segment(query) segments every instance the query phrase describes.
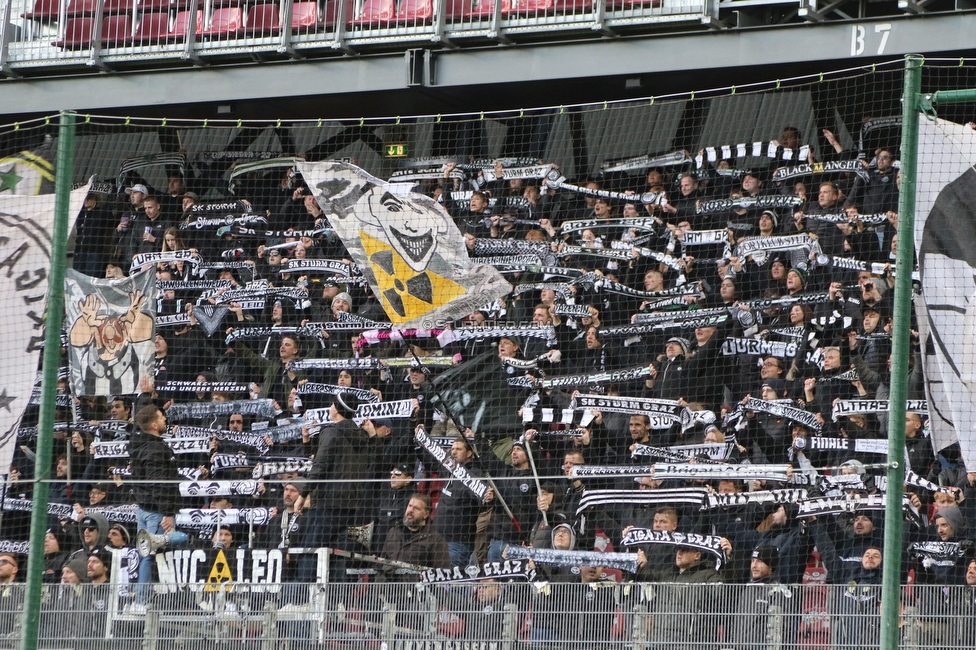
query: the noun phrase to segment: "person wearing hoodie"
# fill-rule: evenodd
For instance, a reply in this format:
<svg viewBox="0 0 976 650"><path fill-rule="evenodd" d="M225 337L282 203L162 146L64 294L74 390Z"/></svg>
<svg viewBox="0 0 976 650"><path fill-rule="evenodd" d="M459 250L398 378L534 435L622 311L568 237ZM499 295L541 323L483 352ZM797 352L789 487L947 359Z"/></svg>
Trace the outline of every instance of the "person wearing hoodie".
<svg viewBox="0 0 976 650"><path fill-rule="evenodd" d="M108 541L108 534L110 526L108 520L99 513L87 515L80 520L76 528L81 542L81 548L72 551L68 558L69 561L80 557L85 557L89 554L96 548L105 546Z"/></svg>
<svg viewBox="0 0 976 650"><path fill-rule="evenodd" d="M949 646L954 629L955 619L952 614L951 602L948 596L951 587L966 584L967 557L958 552L956 548L968 548L972 553L973 543L965 538L967 532L966 519L958 506L953 505L941 508L933 518L935 533L928 541L940 544L952 544L952 553L925 555L915 562L916 582L919 586L916 592L921 626L920 641L926 645L937 646Z"/></svg>

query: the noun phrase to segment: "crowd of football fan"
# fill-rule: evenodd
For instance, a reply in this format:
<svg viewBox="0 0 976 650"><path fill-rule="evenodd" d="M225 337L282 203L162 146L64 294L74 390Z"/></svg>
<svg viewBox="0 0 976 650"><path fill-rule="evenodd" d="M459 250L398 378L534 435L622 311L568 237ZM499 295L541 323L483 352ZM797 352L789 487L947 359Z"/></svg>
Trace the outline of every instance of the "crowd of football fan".
<svg viewBox="0 0 976 650"><path fill-rule="evenodd" d="M440 344L433 338L394 337L368 341L353 329L225 341L233 328L339 321L343 312L380 323L388 319L369 286L334 274L279 272L288 259L349 259L320 206L294 170L240 178L232 194L218 187L223 170L199 166L171 174L165 190L150 189L142 178L131 179L123 197L90 193L78 221L74 268L92 276L123 277L138 253L195 249L204 260L248 262L204 275L178 261L157 268L159 281L221 279L238 288L255 279L307 290L307 300L271 299L258 311L233 302L219 330L209 337L195 317L223 291L160 290L157 315L190 313L190 323L155 330L155 382L142 382L143 394L80 399L81 421L124 421L122 428L100 428L98 441L128 440L130 460L93 457L91 432L58 431L51 502L73 504L74 517L52 517L45 548L48 581L99 582L108 579L104 548L133 548L137 525L111 522L99 513L107 506L138 505L138 526L175 543L256 548L331 547L429 568L501 561L510 545L584 551L617 549L631 527L718 536L728 557L722 567L693 546L637 546L638 570L623 579L658 582L800 582L816 548L831 584L880 584L883 525L904 525L908 541L961 542L951 562L896 558L918 583L976 585L975 545L967 540L976 505L976 472L967 472L954 445L934 455L921 414L908 413L904 427L911 471L949 490L908 489L918 522L884 521L877 510L799 519L795 502L707 509L677 504L578 506L587 489L657 490L691 486L729 494L781 486L732 478L711 482L654 478L576 476L573 467L648 464L631 453L638 444L656 448L734 441L727 464L788 464L824 475L857 474L860 493L874 493L884 456L849 449L819 450L807 442L813 436L877 441L886 438L886 416L871 413L832 418L835 400L886 399L890 384L890 341L897 233L898 174L893 149L879 148L863 157L863 174L808 174L776 182L776 164L760 171L736 170L719 161L576 180L581 188L633 193L633 202L550 187L543 179L505 180L503 162L487 161L498 180L486 183L473 171L461 180L455 163L444 164L442 178L419 180L416 190L440 199L473 250L478 239L546 241L556 254L568 245L630 251L627 260L584 254L559 257L559 264L650 294L700 282L702 287L664 311L724 310L730 316L713 326L614 336L612 330L651 310L647 297L600 291L599 283L576 283L568 294L550 288L517 292L454 325L530 325L554 328L551 339L502 335ZM568 408L576 395L591 393L678 401L691 412L712 411L690 424L654 429L649 415L592 412L580 434L559 436L566 425L529 417L521 429L490 436L455 425L450 414L437 410L431 384L441 365L402 364L364 370L289 369L298 358L448 358L460 365L485 354L530 362L532 376L591 375L644 366L650 373L626 382L521 390L535 413ZM248 383L251 398L273 398L280 413L275 419L233 414L179 421L180 425L244 432L300 421L305 408L329 407L333 426L271 445L265 452L214 437L208 453L175 456L159 435L167 433L166 411L174 403L238 400L242 396L216 392L163 393L156 388L175 381ZM180 496L180 466L196 467L199 480L250 479L254 461L314 458L308 471L265 476L252 496ZM233 229L180 229L205 196L245 202L279 237L245 237ZM739 258L734 251L745 238L807 234L819 245L819 254L876 263L877 274L816 263L817 251L764 251ZM179 509L274 508L264 525L233 524L179 532ZM480 499L414 441L420 427L450 444L449 457L475 478L495 481ZM336 558L333 580L417 580L395 565ZM415 400L410 418L354 421L365 390L384 401ZM789 404L811 412L820 426L762 411L726 420L747 397ZM697 210L704 200L792 195L804 200L796 207L761 209L746 200L716 214ZM722 353L729 338L792 343L788 357ZM565 221L654 218L653 229L593 227L563 234ZM553 582L598 581L602 572L537 564L536 569ZM731 256L721 247L682 246L687 232L727 229ZM290 555L284 574L289 581L315 581L315 561ZM913 338L909 399L924 399L917 333ZM26 539L26 513L3 512L3 537ZM549 281L552 277L530 269L504 275L514 286ZM0 582L14 579L25 558L0 554ZM305 381L351 389L326 396L298 394ZM251 462L247 467L217 467L211 456L242 454ZM854 160L824 131L830 160ZM801 135L788 127L777 145L797 151ZM7 497L30 499L29 482L20 481L9 488ZM587 306L588 316L558 314L565 302ZM18 453L13 476L30 477L27 456ZM668 197L646 205L637 199L650 191ZM285 236L288 228L318 233L298 238ZM835 222L814 217L838 212L849 218ZM58 421L71 420L70 407L60 407ZM354 533L371 525L371 543ZM746 304L763 298L767 309Z"/></svg>

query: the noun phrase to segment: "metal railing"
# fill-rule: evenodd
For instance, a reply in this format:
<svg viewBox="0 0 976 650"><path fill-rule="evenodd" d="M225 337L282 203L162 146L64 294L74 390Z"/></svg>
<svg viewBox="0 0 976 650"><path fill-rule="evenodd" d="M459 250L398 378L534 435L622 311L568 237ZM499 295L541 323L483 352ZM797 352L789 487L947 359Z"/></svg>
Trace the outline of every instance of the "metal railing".
<svg viewBox="0 0 976 650"><path fill-rule="evenodd" d="M208 58L299 57L314 54L340 53L378 46L401 45L408 48L459 42L504 41L531 33L535 38L548 32L596 34L678 22L699 24L717 10L717 3L703 0L2 0L0 15L7 15L9 27L0 31L0 63L9 75L19 68L56 67L93 68L144 67L170 61L196 61Z"/></svg>
<svg viewBox="0 0 976 650"><path fill-rule="evenodd" d="M138 603L131 588L114 584L46 585L39 631L39 648L219 648L239 644L261 650L281 647L416 648L496 648L500 650L519 647L584 648L603 647L709 649L863 648L878 647L880 585L735 585L636 583L544 584L480 582L432 585L394 584L267 585L258 590L252 585L228 584L172 593L148 592ZM903 587L898 637L902 648L971 648L976 637L976 587L915 586ZM0 586L0 647L9 647L19 640L23 585Z"/></svg>

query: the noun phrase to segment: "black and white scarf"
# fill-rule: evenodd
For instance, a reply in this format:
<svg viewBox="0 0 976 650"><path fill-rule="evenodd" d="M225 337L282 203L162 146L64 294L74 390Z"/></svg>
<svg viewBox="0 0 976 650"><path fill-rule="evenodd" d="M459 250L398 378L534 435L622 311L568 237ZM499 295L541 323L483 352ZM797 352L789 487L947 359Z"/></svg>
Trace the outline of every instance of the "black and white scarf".
<svg viewBox="0 0 976 650"><path fill-rule="evenodd" d="M28 555L30 551L30 543L26 541L1 540L0 543L0 553L8 553L24 555Z"/></svg>
<svg viewBox="0 0 976 650"><path fill-rule="evenodd" d="M273 399L258 399L256 400L236 400L220 402L196 403L179 403L171 405L166 413L167 417L176 420L195 418L204 418L235 413L247 416L258 416L266 418L272 418L279 412L274 406Z"/></svg>
<svg viewBox="0 0 976 650"><path fill-rule="evenodd" d="M175 437L179 438L188 437L194 438L199 437L207 437L251 447L263 454L269 450L269 446L264 438L268 430L259 432L241 432L225 430L211 429L200 427L179 426L174 428L173 432Z"/></svg>
<svg viewBox="0 0 976 650"><path fill-rule="evenodd" d="M932 566L947 567L955 566L959 560L965 556L958 542L929 541L913 543L910 547L911 555L922 562L924 566L928 567Z"/></svg>
<svg viewBox="0 0 976 650"><path fill-rule="evenodd" d="M179 314L161 315L157 315L155 321L156 327L180 327L188 325L191 323L190 315L186 313L177 313Z"/></svg>
<svg viewBox="0 0 976 650"><path fill-rule="evenodd" d="M310 271L326 273L333 273L340 276L352 277L361 275L359 268L354 264L351 265L343 260L335 259L289 259L284 266L284 270L288 272L301 271Z"/></svg>
<svg viewBox="0 0 976 650"><path fill-rule="evenodd" d="M632 573L637 572L637 555L628 553L603 553L591 551L560 550L545 548L528 548L511 545L507 547L506 558L531 560L538 565L559 566L566 567L587 566L600 567L625 571Z"/></svg>
<svg viewBox="0 0 976 650"><path fill-rule="evenodd" d="M201 215L192 220L183 221L179 226L179 230L200 230L206 228L221 228L226 226L267 225L267 219L262 216L250 213L250 208L244 205L242 209L225 212L220 217L208 218Z"/></svg>
<svg viewBox="0 0 976 650"><path fill-rule="evenodd" d="M211 509L180 509L175 516L175 527L199 530L214 528L219 525L231 525L252 524L256 526L264 525L272 518L270 508L243 508Z"/></svg>
<svg viewBox="0 0 976 650"><path fill-rule="evenodd" d="M860 380L856 369L849 369L851 370L832 375L817 377L817 383L828 383L836 381L840 381L851 382Z"/></svg>
<svg viewBox="0 0 976 650"><path fill-rule="evenodd" d="M584 374L553 377L537 381L535 385L547 389L552 389L593 384L604 384L621 383L645 378L650 375L650 369L645 366L635 368L594 374Z"/></svg>
<svg viewBox="0 0 976 650"><path fill-rule="evenodd" d="M233 285L232 280L190 280L186 281L157 281L156 286L158 290L163 291L167 290L182 291L230 289Z"/></svg>
<svg viewBox="0 0 976 650"><path fill-rule="evenodd" d="M187 161L186 155L182 153L159 153L150 155L128 158L122 162L117 180L117 187L121 188L125 186L125 177L128 173L136 170L154 166L159 166L174 167L178 168L181 176L185 176Z"/></svg>
<svg viewBox="0 0 976 650"><path fill-rule="evenodd" d="M523 272L527 270L531 267L539 265L541 261L536 255L513 255L511 256L491 256L487 257L471 258L471 263L493 266L497 269L509 272ZM577 270L576 275L582 272Z"/></svg>
<svg viewBox="0 0 976 650"><path fill-rule="evenodd" d="M473 248L469 249L469 254L473 257L479 257L497 255L533 255L537 257L546 265L555 265L555 256L549 243L524 240L476 238L474 242Z"/></svg>
<svg viewBox="0 0 976 650"><path fill-rule="evenodd" d="M789 482L790 465L785 464L739 465L653 464L653 475L655 480L675 479L680 480L722 480L726 479L751 481L760 480L782 482Z"/></svg>
<svg viewBox="0 0 976 650"><path fill-rule="evenodd" d="M458 481L474 495L480 502L484 503L490 486L478 478L472 476L464 466L455 462L447 451L430 438L423 427L419 427L413 437L444 469L451 478Z"/></svg>
<svg viewBox="0 0 976 650"><path fill-rule="evenodd" d="M254 466L255 462L243 453L236 454L214 454L211 458L211 476L218 471L228 469L235 469L250 468Z"/></svg>
<svg viewBox="0 0 976 650"><path fill-rule="evenodd" d="M870 414L887 413L889 408L889 400L839 400L833 404L832 415L832 419L835 423L840 417L845 417L854 414ZM906 400L906 412L924 414L928 414L927 400Z"/></svg>
<svg viewBox="0 0 976 650"><path fill-rule="evenodd" d="M612 218L610 219L587 219L583 220L567 221L562 224L561 229L562 233L565 234L587 230L610 228L611 229L633 229L645 231L656 231L660 226L658 220L651 218Z"/></svg>
<svg viewBox="0 0 976 650"><path fill-rule="evenodd" d="M746 197L724 199L705 200L699 202L696 210L696 214L711 214L725 212L740 209L771 209L794 208L803 205L804 201L799 197L793 196L772 195L768 196Z"/></svg>
<svg viewBox="0 0 976 650"><path fill-rule="evenodd" d="M866 179L867 175L860 160L847 160L816 163L809 163L792 166L785 166L775 170L771 178L772 182L777 182L804 176L840 173L854 173Z"/></svg>
<svg viewBox="0 0 976 650"><path fill-rule="evenodd" d="M426 569L420 572L420 583L437 585L464 582L476 582L484 580L489 580L506 582L512 580L519 579L534 582L536 578L536 571L530 567L528 560L508 558L499 562L490 562L483 565L469 565L464 567L438 568Z"/></svg>
<svg viewBox="0 0 976 650"><path fill-rule="evenodd" d="M183 250L159 252L150 252L138 254L133 257L132 268L137 268L149 265L154 265L160 263L169 263L182 262L197 266L199 266L203 261L199 254L188 249Z"/></svg>
<svg viewBox="0 0 976 650"><path fill-rule="evenodd" d="M704 457L714 461L726 461L736 447L736 442L726 442L724 443L706 443L691 445L676 445L665 448L659 448L646 445L636 445L632 453L633 457L642 456L654 457L672 461L683 462L691 458L700 459Z"/></svg>
<svg viewBox="0 0 976 650"><path fill-rule="evenodd" d="M575 514L580 514L590 507L600 507L608 505L646 506L665 505L687 505L700 507L708 493L707 488L677 488L673 489L630 490L604 489L584 490ZM573 466L573 472L579 467L588 467L584 465ZM611 472L604 475L615 475ZM646 473L649 468L644 468Z"/></svg>
<svg viewBox="0 0 976 650"><path fill-rule="evenodd" d="M237 302L259 298L286 298L300 303L309 299L309 295L307 291L297 287L258 287L233 290L214 296L217 304L224 304L232 302Z"/></svg>
<svg viewBox="0 0 976 650"><path fill-rule="evenodd" d="M682 411L686 408L677 401L657 399L630 397L607 397L588 395L577 395L571 403L571 409L582 410L594 409L601 412L623 413L636 415L659 416L663 421L668 421L672 424L681 420Z"/></svg>
<svg viewBox="0 0 976 650"><path fill-rule="evenodd" d="M570 425L577 421L577 412L570 409L564 409L544 408L536 409L528 406L522 408L522 419L523 423L535 422L540 423L557 423Z"/></svg>
<svg viewBox="0 0 976 650"><path fill-rule="evenodd" d="M763 340L733 338L729 337L723 344L721 350L723 355L730 356L742 354L764 356L774 356L780 358L794 357L799 349L796 342L767 341Z"/></svg>
<svg viewBox="0 0 976 650"><path fill-rule="evenodd" d="M252 478L257 479L284 473L294 473L305 474L311 470L313 460L304 458L288 458L271 461L266 461L256 464L252 472Z"/></svg>
<svg viewBox="0 0 976 650"><path fill-rule="evenodd" d="M610 159L601 163L601 172L630 171L655 167L684 165L692 160L685 150L680 150L669 154L655 155L648 154L620 159Z"/></svg>
<svg viewBox="0 0 976 650"><path fill-rule="evenodd" d="M368 419L402 418L408 418L412 416L414 405L414 399L402 400L360 404L353 419L357 425ZM308 409L304 415L305 422L316 422L321 423L330 422L328 407L319 409Z"/></svg>
<svg viewBox="0 0 976 650"><path fill-rule="evenodd" d="M203 382L181 381L168 381L156 385L156 390L162 392L193 392L246 393L250 390L249 385L235 382Z"/></svg>
<svg viewBox="0 0 976 650"><path fill-rule="evenodd" d="M739 404L734 412L726 416L726 424L740 418L747 411L766 413L778 418L787 419L801 424L806 427L819 432L822 428L815 414L793 405L791 400L765 400L749 397L744 404Z"/></svg>
<svg viewBox="0 0 976 650"><path fill-rule="evenodd" d="M662 545L683 546L693 548L703 553L708 553L716 557L715 569L718 570L727 560L725 553L721 546L721 537L717 536L667 531L660 531L643 528L631 528L621 541L623 546L652 545Z"/></svg>
<svg viewBox="0 0 976 650"><path fill-rule="evenodd" d="M383 367L379 359L371 358L346 358L342 359L307 359L293 360L287 364L287 370L307 370L316 369L333 370L337 371L342 370L377 370Z"/></svg>
<svg viewBox="0 0 976 650"><path fill-rule="evenodd" d="M810 156L810 145L801 145L797 151L784 147L777 142L772 141L756 141L749 143L726 144L717 146L705 146L695 158L696 167L701 169L706 161L714 163L720 160L741 159L747 156L786 160L808 160Z"/></svg>
<svg viewBox="0 0 976 650"><path fill-rule="evenodd" d="M736 254L741 258L761 252L765 253L770 252L795 250L800 249L808 252L812 250L819 252L819 245L807 233L793 235L745 237L736 247Z"/></svg>
<svg viewBox="0 0 976 650"><path fill-rule="evenodd" d="M184 481L179 484L180 493L182 497L194 497L205 496L209 497L220 496L252 496L258 493L259 482L254 480L244 480L238 481L222 480L220 481Z"/></svg>
<svg viewBox="0 0 976 650"><path fill-rule="evenodd" d="M659 313L639 313L634 315L633 322L640 325L656 324L689 318L705 318L729 314L729 309L726 307L715 307L717 308L687 310L676 310Z"/></svg>
<svg viewBox="0 0 976 650"><path fill-rule="evenodd" d="M628 261L633 258L629 249L602 248L598 248L580 245L564 245L556 255L558 257L585 256L598 257L611 260L624 261Z"/></svg>
<svg viewBox="0 0 976 650"><path fill-rule="evenodd" d="M811 214L804 214L804 218L808 220L820 221L837 224L847 224L852 223L852 217L845 212L839 213ZM887 221L888 218L886 213L879 213L875 214L859 214L854 217L866 225L878 225Z"/></svg>
<svg viewBox="0 0 976 650"><path fill-rule="evenodd" d="M707 509L724 508L742 506L753 504L778 504L797 503L808 498L807 489L786 489L766 490L747 492L721 493L708 493L702 508Z"/></svg>
<svg viewBox="0 0 976 650"><path fill-rule="evenodd" d="M514 337L523 338L537 338L547 340L555 340L555 331L553 326L549 325L543 326L531 325L527 326L516 326L510 327L494 326L461 327L451 330L454 341L460 341Z"/></svg>
<svg viewBox="0 0 976 650"><path fill-rule="evenodd" d="M210 437L195 437L193 438L171 438L164 441L174 454L209 453ZM96 459L111 458L129 458L129 441L108 441L106 442L92 442L91 447L93 452L92 457Z"/></svg>
<svg viewBox="0 0 976 650"><path fill-rule="evenodd" d="M759 299L740 301L740 305L744 305L753 310L762 310L774 308L788 308L794 305L809 305L822 304L829 301L829 295L826 293L804 293L791 296L784 296L779 298Z"/></svg>
<svg viewBox="0 0 976 650"><path fill-rule="evenodd" d="M305 383L298 386L297 391L299 395L318 394L335 395L341 392L354 394L358 399L365 402L374 403L379 401L379 397L374 393L369 390L328 384L316 383Z"/></svg>
<svg viewBox="0 0 976 650"><path fill-rule="evenodd" d="M651 301L652 300L666 298L703 295L702 283L698 281L686 283L673 288L659 291L640 291L614 281L606 280L602 280L596 285L600 290L621 295L626 295Z"/></svg>
<svg viewBox="0 0 976 650"><path fill-rule="evenodd" d="M444 165L434 165L420 168L398 170L394 171L388 179L390 183L398 183L415 182L423 180L434 180L443 178ZM468 176L463 169L455 168L450 172L449 177L453 179L465 180Z"/></svg>
<svg viewBox="0 0 976 650"><path fill-rule="evenodd" d="M655 324L639 324L625 325L602 328L599 331L601 337L611 338L618 337L627 337L671 330L692 330L700 328L715 327L727 321L730 317L727 309L722 308L722 313L715 315L697 315L701 312L695 311L667 312L669 318Z"/></svg>

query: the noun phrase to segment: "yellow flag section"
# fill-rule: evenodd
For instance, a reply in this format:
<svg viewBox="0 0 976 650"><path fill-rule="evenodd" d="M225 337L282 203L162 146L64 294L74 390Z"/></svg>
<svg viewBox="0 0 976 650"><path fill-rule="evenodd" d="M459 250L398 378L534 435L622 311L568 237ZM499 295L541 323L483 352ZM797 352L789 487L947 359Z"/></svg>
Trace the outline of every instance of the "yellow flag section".
<svg viewBox="0 0 976 650"><path fill-rule="evenodd" d="M159 593L175 593L185 590L200 592L231 591L239 585L247 585L248 590L255 593L275 593L280 590L282 577L283 555L280 549L238 549L226 552L221 549L181 549L158 553L155 557Z"/></svg>

